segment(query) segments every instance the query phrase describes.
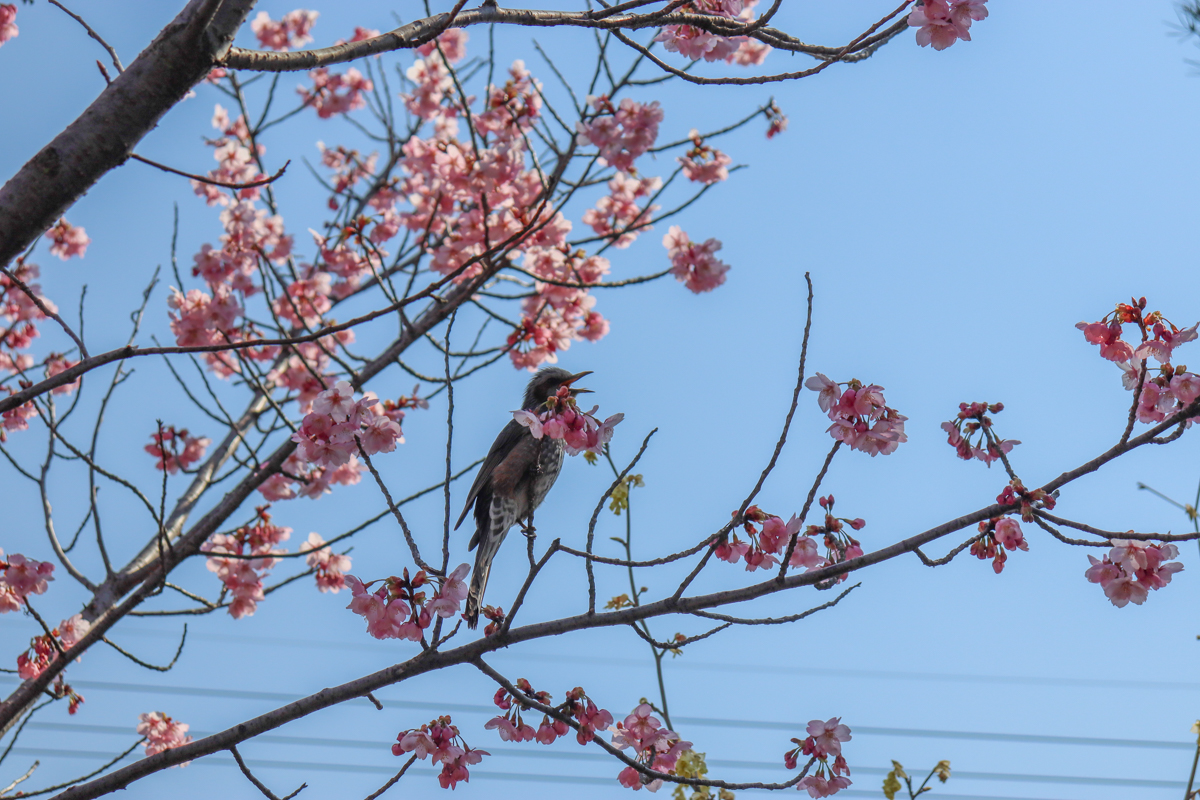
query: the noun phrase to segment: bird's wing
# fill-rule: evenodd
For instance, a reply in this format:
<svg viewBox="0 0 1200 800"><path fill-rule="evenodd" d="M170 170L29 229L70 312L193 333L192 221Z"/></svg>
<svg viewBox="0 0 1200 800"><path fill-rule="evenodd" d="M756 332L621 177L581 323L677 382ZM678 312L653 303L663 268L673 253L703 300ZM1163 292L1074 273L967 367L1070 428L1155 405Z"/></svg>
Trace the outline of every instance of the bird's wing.
<svg viewBox="0 0 1200 800"><path fill-rule="evenodd" d="M488 485L495 470L505 459L523 436L528 436L528 429L512 419L502 430L493 443L470 489L462 512L455 526L456 531L462 524L469 510L483 489Z"/></svg>

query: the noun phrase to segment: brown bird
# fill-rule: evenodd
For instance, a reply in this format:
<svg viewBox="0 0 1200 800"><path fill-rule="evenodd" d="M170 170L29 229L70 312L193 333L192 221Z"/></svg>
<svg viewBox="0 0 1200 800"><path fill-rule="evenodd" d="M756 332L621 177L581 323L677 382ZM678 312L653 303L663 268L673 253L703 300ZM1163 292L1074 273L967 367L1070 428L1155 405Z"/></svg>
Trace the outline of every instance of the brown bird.
<svg viewBox="0 0 1200 800"><path fill-rule="evenodd" d="M512 419L502 430L491 447L472 486L455 529L461 525L473 502L476 530L467 549L478 549L464 612L469 628L476 628L492 562L510 528L519 521L530 522L534 510L541 504L561 471L564 449L563 441L546 437L535 439L528 428ZM536 411L563 386L570 387L577 380L592 373L588 371L573 374L558 367L547 367L539 371L528 384L522 406L523 410ZM572 396L592 390L572 387L570 391Z"/></svg>

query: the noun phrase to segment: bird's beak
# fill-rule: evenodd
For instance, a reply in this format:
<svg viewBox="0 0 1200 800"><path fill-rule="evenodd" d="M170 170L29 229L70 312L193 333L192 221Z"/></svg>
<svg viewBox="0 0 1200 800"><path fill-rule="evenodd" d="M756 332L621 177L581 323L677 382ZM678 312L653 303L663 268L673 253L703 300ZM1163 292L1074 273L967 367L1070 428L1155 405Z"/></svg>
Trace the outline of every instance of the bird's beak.
<svg viewBox="0 0 1200 800"><path fill-rule="evenodd" d="M569 387L576 381L588 375L592 374L592 371L585 371L573 375L568 379L564 381L562 385ZM570 390L572 395L583 393L591 393L592 390L584 388L571 388Z"/></svg>

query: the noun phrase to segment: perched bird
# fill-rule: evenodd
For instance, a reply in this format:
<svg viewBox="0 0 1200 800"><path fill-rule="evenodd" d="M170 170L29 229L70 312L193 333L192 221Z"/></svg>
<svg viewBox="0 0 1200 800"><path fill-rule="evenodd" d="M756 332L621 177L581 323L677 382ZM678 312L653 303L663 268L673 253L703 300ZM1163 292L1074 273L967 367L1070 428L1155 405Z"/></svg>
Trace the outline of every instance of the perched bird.
<svg viewBox="0 0 1200 800"><path fill-rule="evenodd" d="M492 562L510 528L519 521L528 521L546 496L561 471L564 453L563 441L546 436L536 440L528 428L512 419L502 430L492 445L471 488L455 529L461 526L473 502L476 530L467 549L478 547L464 614L470 628L476 628ZM522 404L522 410L536 411L563 386L567 386L572 396L592 390L572 387L574 382L592 372L588 371L573 374L558 367L547 367L539 371L528 384Z"/></svg>

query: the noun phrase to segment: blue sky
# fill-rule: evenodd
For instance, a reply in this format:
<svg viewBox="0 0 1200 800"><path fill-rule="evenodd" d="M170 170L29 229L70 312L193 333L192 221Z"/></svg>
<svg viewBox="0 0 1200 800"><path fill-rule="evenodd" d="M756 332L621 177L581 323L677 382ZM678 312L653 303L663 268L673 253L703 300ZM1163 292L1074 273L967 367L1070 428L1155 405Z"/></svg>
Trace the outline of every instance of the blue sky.
<svg viewBox="0 0 1200 800"><path fill-rule="evenodd" d="M1173 4L1061 1L1050 18L1044 4L996 2L970 41L936 54L904 34L872 59L793 84L738 88L673 85L642 96L664 103L663 140L727 124L773 96L791 120L788 133L767 142L760 121L718 143L742 169L677 221L695 239L719 237L730 269L726 286L696 297L671 280L599 295L613 331L598 344L576 343L560 363L597 373L587 381L602 412L627 414L612 445L616 461L628 460L650 428L660 429L639 468L647 484L633 494L635 553L644 556L680 549L719 526L739 504L771 451L790 397L803 322L803 272L811 272L817 295L809 365L840 382L854 377L884 385L889 403L909 417L909 442L888 458L841 453L824 485L847 516L866 518L863 546L872 550L989 503L1004 485L1003 472L956 460L938 426L964 401L1004 401L1000 433L1021 440L1013 464L1032 486L1097 455L1121 434L1128 400L1117 373L1073 327L1138 294L1181 326L1200 319L1194 231L1200 94L1191 45L1172 36ZM1086 554L1027 529L1031 551L1012 555L1002 576L968 555L934 571L908 556L860 573L863 585L838 607L784 630L723 633L668 663L667 682L677 729L709 755L714 777L785 779L781 756L809 719L841 716L855 733L846 750L857 796L874 796L892 758L917 771L947 757L957 774L932 797L1053 798L1178 797L1191 765L1189 725L1200 715L1195 545L1183 547L1184 572L1143 606L1115 610L1084 576ZM74 719L56 706L25 732L0 781L41 757L38 785L87 771L131 742L138 712L160 709L206 733L411 656L412 644L370 640L341 595L319 595L305 584L271 596L254 616L235 622L223 615L189 619L189 645L175 670L162 676L135 669L114 652L94 649L67 673L88 702ZM312 796L366 796L399 765L386 749L396 733L448 710L472 744L493 751L459 794L614 797L616 766L574 744L507 746L483 728L493 687L465 667L382 691L383 713L362 702L305 719L241 750L279 795L308 780ZM124 343L128 317L156 264L169 269L172 204L180 206L180 264L220 233L218 219L181 180L131 162L107 176L66 215L93 237L86 259L63 264L39 248L45 291L67 310L88 283L88 341L93 352ZM55 8L21 6L21 36L0 48L1 174L10 175L96 97L100 48ZM494 656L494 666L556 695L580 684L618 715L655 690L646 644L623 630L538 642ZM1194 440L1135 454L1066 489L1058 512L1109 529L1184 530L1183 514L1137 487L1139 480L1186 501L1200 480ZM106 463L152 488L158 479L142 449L156 418L208 432L160 365L146 360L119 393L100 444ZM300 163L317 160L316 140L366 147L347 123L304 118L267 138L268 164L294 163L279 189L284 219L299 241L323 220L325 196ZM516 404L526 376L502 364L463 383L456 392L455 465L479 458ZM805 393L786 451L759 502L783 517L797 511L830 442L813 394ZM136 151L185 170L207 170L214 90L204 88L169 113ZM405 420L407 443L381 465L397 494L437 482L444 450L444 402ZM540 534L579 544L607 473L574 459L537 517ZM320 499L276 506L276 521L294 527L293 546L314 529L329 537L383 508L367 482ZM175 11L172 3L72 4L130 61ZM808 42L845 42L890 3L787 5L777 23ZM129 797L254 795L226 757L138 782ZM0 548L48 559L36 494L10 482ZM355 25L385 29L416 10L366 2L319 9L317 45L347 36ZM395 526L385 522L354 540L355 574L397 572L409 563ZM581 566L564 559L527 601L540 614L574 613L586 599ZM111 638L150 661L168 661L181 630L178 620L125 620ZM128 558L149 536L144 519L112 488L102 488L111 547ZM615 279L664 269L663 225L611 259ZM536 39L572 74L588 68L590 37L575 31L536 30ZM504 548L493 574L488 601L503 602L518 589L524 557L519 541ZM63 572L38 607L55 620L75 613L84 596ZM497 32L502 61L520 57L551 87L550 75L521 30ZM53 499L68 528L84 508L76 474L64 468ZM409 519L430 544L441 534L441 499L414 504ZM152 298L143 339L167 336L166 278ZM755 611L792 613L829 599L813 590L764 602ZM32 621L7 614L0 627L8 653L36 632ZM698 589L740 585L751 578L737 566L715 564ZM176 575L180 584L214 594L216 581L198 559ZM680 572L664 567L638 576L652 593L672 591ZM24 461L40 458L45 441L35 430L9 441ZM407 393L413 381L392 370L373 388L383 396ZM435 779L421 772L402 789L414 798L440 795ZM627 591L623 573L601 577L602 597ZM766 62L772 70L811 64L775 51ZM598 542L622 531L621 521L604 512ZM277 17L292 6L270 1L258 7ZM652 624L663 638L690 623ZM430 352L413 365L441 369Z"/></svg>

